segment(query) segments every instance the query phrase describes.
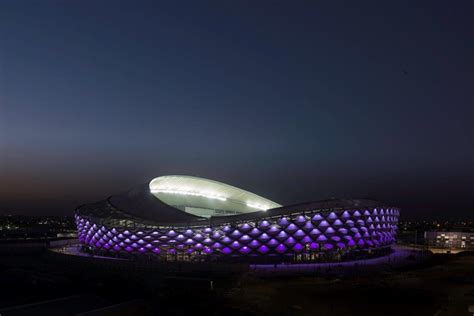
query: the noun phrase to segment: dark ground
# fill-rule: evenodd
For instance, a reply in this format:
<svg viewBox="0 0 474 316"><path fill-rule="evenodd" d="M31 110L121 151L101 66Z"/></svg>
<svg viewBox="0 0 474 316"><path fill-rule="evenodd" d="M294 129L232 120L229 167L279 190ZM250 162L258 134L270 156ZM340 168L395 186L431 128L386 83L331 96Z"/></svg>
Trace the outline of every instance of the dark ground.
<svg viewBox="0 0 474 316"><path fill-rule="evenodd" d="M23 310L5 308L71 296L64 304L55 303L54 315L70 315L137 299L143 300L145 308L131 310L123 309L121 315L183 315L187 314L226 315L377 315L472 315L467 309L474 304L474 255L435 256L422 266L408 270L400 270L377 272L369 276L340 279L315 277L260 277L247 275L212 278L202 274L203 282L190 279L161 279L154 276L144 277L141 281L112 273L93 272L56 264L44 258L44 254L14 256L3 253L0 263L0 310L1 316L14 315L52 315L49 305L41 307L33 306ZM213 280L212 289L205 280Z"/></svg>
<svg viewBox="0 0 474 316"><path fill-rule="evenodd" d="M474 256L437 257L427 266L409 271L396 271L367 278L345 279L300 278L296 279L272 279L262 280L254 279L242 280L240 287L236 288L234 295L229 296L234 305L252 314L293 315L435 315L473 315L468 312L469 305L474 305Z"/></svg>

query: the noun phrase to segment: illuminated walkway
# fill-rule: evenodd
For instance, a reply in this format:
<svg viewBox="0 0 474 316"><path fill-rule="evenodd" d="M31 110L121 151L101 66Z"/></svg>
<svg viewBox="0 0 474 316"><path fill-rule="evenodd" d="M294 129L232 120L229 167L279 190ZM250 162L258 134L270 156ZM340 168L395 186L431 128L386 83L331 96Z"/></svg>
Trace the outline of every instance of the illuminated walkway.
<svg viewBox="0 0 474 316"><path fill-rule="evenodd" d="M74 244L50 249L55 253L70 256L85 258L88 262L93 263L95 259L99 262L110 262L125 263L128 265L139 266L145 263L149 267L155 266L156 268L165 266L171 269L176 268L178 272L191 271L191 270L202 271L207 269L210 271L236 271L264 276L276 273L282 275L302 274L307 275L349 275L366 274L377 272L389 271L397 268L416 265L422 262L429 257L429 253L418 249L400 246L394 246L391 254L386 256L362 260L342 262L322 263L292 263L270 264L252 264L213 262L181 262L169 261L165 262L155 261L136 261L128 259L94 255L81 252L79 245Z"/></svg>
<svg viewBox="0 0 474 316"><path fill-rule="evenodd" d="M56 253L67 255L77 256L91 258L114 260L127 261L127 259L104 256L94 255L86 253L80 251L80 245L76 244L71 244L73 245L67 245L60 247L54 248L50 248L50 250Z"/></svg>

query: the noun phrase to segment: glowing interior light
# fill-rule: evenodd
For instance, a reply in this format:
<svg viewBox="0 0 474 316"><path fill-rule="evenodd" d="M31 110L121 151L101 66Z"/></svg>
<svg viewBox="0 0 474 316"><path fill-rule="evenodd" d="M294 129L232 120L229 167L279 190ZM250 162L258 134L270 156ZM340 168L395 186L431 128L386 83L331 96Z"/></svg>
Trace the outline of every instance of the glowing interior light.
<svg viewBox="0 0 474 316"><path fill-rule="evenodd" d="M176 194L193 196L206 197L204 198L214 199L222 201L226 201L227 200L225 197L198 192L184 191L169 189L151 189L152 194L153 193L163 193Z"/></svg>
<svg viewBox="0 0 474 316"><path fill-rule="evenodd" d="M269 209L269 207L267 206L262 205L258 204L255 204L247 202L246 205L249 207L262 210L265 211Z"/></svg>

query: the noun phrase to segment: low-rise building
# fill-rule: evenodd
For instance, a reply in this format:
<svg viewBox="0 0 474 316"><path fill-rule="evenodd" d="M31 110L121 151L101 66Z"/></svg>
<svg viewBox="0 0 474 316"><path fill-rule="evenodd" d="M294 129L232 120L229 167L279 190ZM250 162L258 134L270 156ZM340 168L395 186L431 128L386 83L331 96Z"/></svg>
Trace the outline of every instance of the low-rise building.
<svg viewBox="0 0 474 316"><path fill-rule="evenodd" d="M432 231L428 232L425 232L425 241L427 245L433 252L444 253L457 253L463 251L474 251L474 232L469 232L453 231L449 232L441 231Z"/></svg>

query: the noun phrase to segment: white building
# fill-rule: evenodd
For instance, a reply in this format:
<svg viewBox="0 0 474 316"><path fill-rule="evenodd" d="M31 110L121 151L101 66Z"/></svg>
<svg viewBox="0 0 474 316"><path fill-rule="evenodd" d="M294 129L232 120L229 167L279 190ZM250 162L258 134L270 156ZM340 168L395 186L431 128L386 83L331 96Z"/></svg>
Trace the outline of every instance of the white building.
<svg viewBox="0 0 474 316"><path fill-rule="evenodd" d="M439 232L435 231L433 232L425 232L424 237L425 237L425 241L430 249L434 252L441 253L457 253L463 251L474 251L474 232Z"/></svg>

